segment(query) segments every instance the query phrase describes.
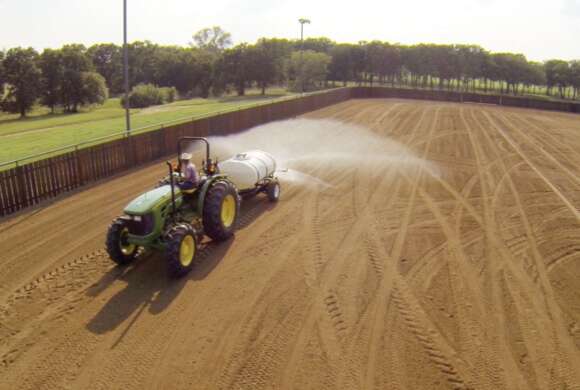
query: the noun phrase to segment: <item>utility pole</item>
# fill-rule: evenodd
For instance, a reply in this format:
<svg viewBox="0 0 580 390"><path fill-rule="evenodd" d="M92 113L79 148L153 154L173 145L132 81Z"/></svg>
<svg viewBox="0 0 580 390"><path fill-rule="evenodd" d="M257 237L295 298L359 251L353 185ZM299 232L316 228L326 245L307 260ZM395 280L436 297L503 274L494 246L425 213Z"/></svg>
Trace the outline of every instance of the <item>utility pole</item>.
<svg viewBox="0 0 580 390"><path fill-rule="evenodd" d="M123 0L123 16L124 34L123 57L124 88L125 96L125 105L126 127L126 131L128 137L131 131L130 117L129 98L129 84L128 61L128 57L127 34L127 0Z"/></svg>
<svg viewBox="0 0 580 390"><path fill-rule="evenodd" d="M311 23L309 19L301 18L300 17L299 22L301 25L301 40L300 61L300 67L301 87L301 91L303 95L304 93L304 70L303 55L304 49L303 30L304 24L309 24Z"/></svg>

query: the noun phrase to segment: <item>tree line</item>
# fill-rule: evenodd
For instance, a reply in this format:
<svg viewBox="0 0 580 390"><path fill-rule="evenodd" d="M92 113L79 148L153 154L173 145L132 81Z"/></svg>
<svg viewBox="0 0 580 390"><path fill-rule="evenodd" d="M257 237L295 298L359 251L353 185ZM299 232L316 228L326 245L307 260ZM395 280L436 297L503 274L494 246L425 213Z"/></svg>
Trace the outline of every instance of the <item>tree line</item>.
<svg viewBox="0 0 580 390"><path fill-rule="evenodd" d="M564 99L577 99L580 91L580 61L549 60L542 63L530 61L522 54L491 52L477 45L433 44L402 45L379 41L351 43L337 43L327 38L310 38L303 41L264 37L253 44L243 43L233 46L230 34L217 27L197 31L188 47L160 45L145 40L128 44L130 85L134 86L135 98L129 102L161 102L163 96L194 97L220 96L234 91L243 96L248 88L257 87L264 93L270 85L284 86L294 91L308 91L337 85L385 85L516 94L544 94ZM80 44L66 45L59 49L45 49L41 54L31 48L13 48L0 53L0 109L25 115L37 102L53 110L58 108L74 113L82 106L103 103L111 95L123 93L122 46L106 43L86 47ZM142 94L151 94L148 99Z"/></svg>

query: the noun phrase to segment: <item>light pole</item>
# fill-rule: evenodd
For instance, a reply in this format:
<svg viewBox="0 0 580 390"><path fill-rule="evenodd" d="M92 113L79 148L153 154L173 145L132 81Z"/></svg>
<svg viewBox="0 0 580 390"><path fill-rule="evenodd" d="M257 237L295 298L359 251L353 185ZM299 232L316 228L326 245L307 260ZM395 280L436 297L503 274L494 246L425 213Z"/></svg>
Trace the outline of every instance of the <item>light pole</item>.
<svg viewBox="0 0 580 390"><path fill-rule="evenodd" d="M301 89L302 95L304 92L304 76L303 67L304 69L303 60L304 45L303 38L303 30L304 24L309 24L311 23L309 19L301 18L300 17L299 22L301 25L301 41L300 62L300 69L301 85Z"/></svg>
<svg viewBox="0 0 580 390"><path fill-rule="evenodd" d="M123 65L124 81L125 103L126 128L127 136L129 136L131 131L130 119L129 98L129 84L128 61L128 57L127 34L127 0L123 0L123 17L124 33L123 56Z"/></svg>

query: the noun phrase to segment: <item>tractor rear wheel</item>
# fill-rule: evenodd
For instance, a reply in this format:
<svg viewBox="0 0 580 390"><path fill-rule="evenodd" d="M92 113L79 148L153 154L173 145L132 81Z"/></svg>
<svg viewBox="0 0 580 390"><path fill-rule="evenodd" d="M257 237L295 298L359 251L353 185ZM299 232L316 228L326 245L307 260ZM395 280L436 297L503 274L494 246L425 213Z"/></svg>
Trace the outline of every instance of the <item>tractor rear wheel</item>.
<svg viewBox="0 0 580 390"><path fill-rule="evenodd" d="M266 193L268 198L270 202L276 202L279 200L280 194L280 186L279 182L276 178L275 180L273 180L269 183L268 184L266 188Z"/></svg>
<svg viewBox="0 0 580 390"><path fill-rule="evenodd" d="M106 249L111 259L119 265L126 265L132 262L137 257L138 248L135 244L131 244L127 241L129 233L128 225L125 220L118 218L110 225L107 233L106 244Z"/></svg>
<svg viewBox="0 0 580 390"><path fill-rule="evenodd" d="M212 186L208 191L204 200L203 213L203 224L205 233L211 238L216 241L222 241L226 240L232 236L234 232L239 210L239 198L237 190L234 185L225 181L219 181Z"/></svg>
<svg viewBox="0 0 580 390"><path fill-rule="evenodd" d="M168 246L167 250L168 272L171 277L177 278L183 276L191 271L197 250L197 239L194 230L189 225L179 225L170 230L167 236Z"/></svg>

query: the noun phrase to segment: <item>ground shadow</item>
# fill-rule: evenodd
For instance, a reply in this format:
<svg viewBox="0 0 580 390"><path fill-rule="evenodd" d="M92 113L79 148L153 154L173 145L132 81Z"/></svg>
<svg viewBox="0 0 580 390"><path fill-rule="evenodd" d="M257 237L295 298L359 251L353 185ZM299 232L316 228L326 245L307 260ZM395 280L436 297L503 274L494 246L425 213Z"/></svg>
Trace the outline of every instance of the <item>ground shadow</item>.
<svg viewBox="0 0 580 390"><path fill-rule="evenodd" d="M52 113L48 112L48 113L32 116L18 117L7 119L0 119L0 125L4 125L14 123L34 122L44 120L50 118L56 118L73 115L72 113Z"/></svg>
<svg viewBox="0 0 580 390"><path fill-rule="evenodd" d="M167 274L166 263L162 253L154 252L144 252L132 266L126 267L114 267L101 277L101 279L87 290L86 294L92 297L97 297L106 290L114 287L115 282L122 281L125 285L108 300L101 309L87 324L87 329L96 334L103 334L116 329L130 317L133 317L115 344L120 342L145 310L154 315L161 313L171 304L180 293L186 284L205 279L220 263L227 255L236 238L234 237L229 240L219 243L207 240L201 243L192 271L184 277L179 279L172 279ZM260 197L256 197L245 200L240 210L239 229L247 227L262 214L272 209L275 205Z"/></svg>
<svg viewBox="0 0 580 390"><path fill-rule="evenodd" d="M79 120L67 121L66 123L46 124L25 129L17 129L1 134L5 136L17 134L23 134L34 131L54 128L64 126L68 126L84 124L90 121L80 115L91 111L84 111L82 110L75 113L71 112L59 112L42 114L23 118L22 117L6 119L0 119L0 126L16 123L20 124L25 123L33 123L51 119L59 119L61 118L79 116ZM111 119L122 116L122 114L110 114L112 115L100 116L98 120Z"/></svg>

